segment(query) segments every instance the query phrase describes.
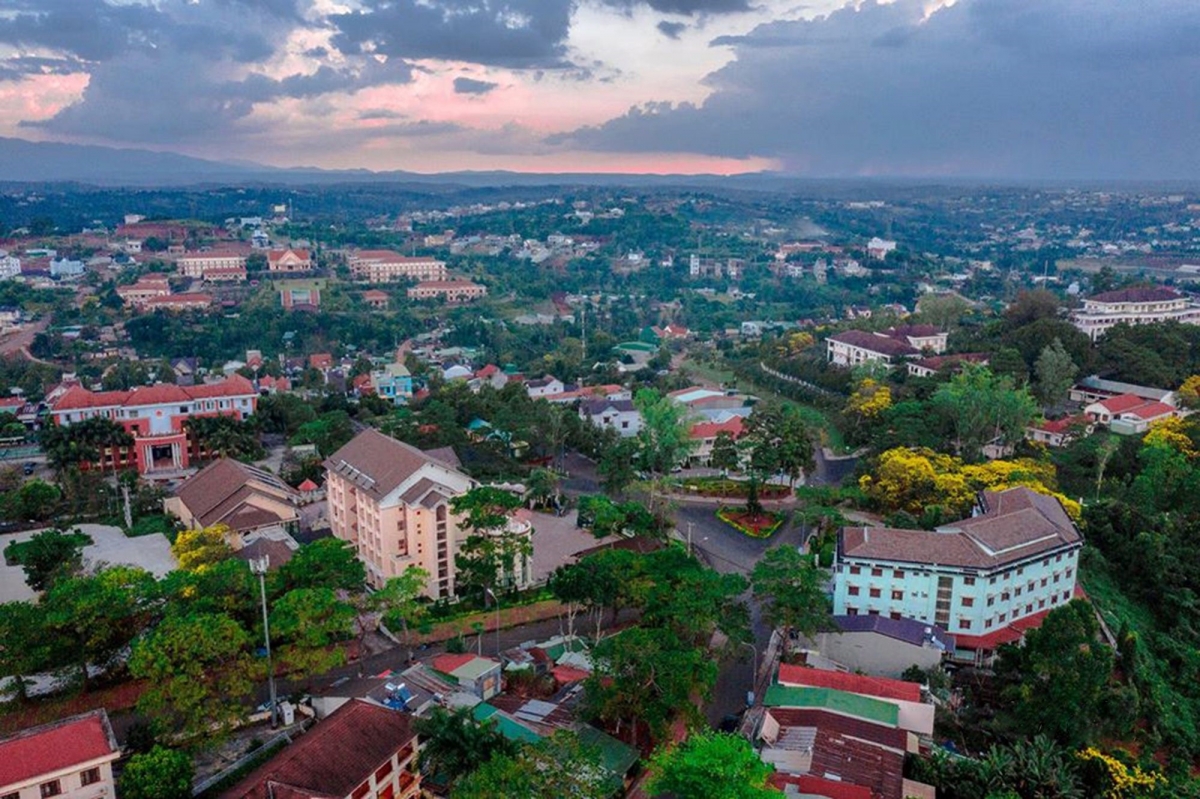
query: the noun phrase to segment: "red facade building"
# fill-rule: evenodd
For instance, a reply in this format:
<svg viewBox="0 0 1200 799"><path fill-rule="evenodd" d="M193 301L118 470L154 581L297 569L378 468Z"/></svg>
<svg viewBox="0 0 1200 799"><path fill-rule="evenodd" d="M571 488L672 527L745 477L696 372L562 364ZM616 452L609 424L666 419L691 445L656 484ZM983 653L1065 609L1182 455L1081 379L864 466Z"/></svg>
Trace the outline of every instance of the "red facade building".
<svg viewBox="0 0 1200 799"><path fill-rule="evenodd" d="M165 384L137 387L128 391L93 392L77 385L70 388L53 402L50 413L56 424L67 426L95 417L107 418L122 426L135 439L132 447L108 448L93 467L119 469L136 467L140 474L175 471L188 468L191 462L208 456L199 443L189 436L184 423L189 417L230 416L242 421L254 414L259 393L249 380L239 375L233 375L217 383L188 386Z"/></svg>

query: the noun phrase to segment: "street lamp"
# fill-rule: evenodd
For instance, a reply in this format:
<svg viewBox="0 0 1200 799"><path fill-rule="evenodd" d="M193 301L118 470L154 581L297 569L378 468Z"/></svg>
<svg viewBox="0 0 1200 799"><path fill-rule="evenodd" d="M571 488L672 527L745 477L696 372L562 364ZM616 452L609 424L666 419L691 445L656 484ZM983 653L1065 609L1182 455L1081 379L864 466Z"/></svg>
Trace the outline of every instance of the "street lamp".
<svg viewBox="0 0 1200 799"><path fill-rule="evenodd" d="M250 570L259 578L264 630L264 637L267 659L271 726L274 730L278 725L278 713L276 691L270 641L269 623L265 584L265 579L269 566L269 555L264 554L260 557L249 559Z"/></svg>
<svg viewBox="0 0 1200 799"><path fill-rule="evenodd" d="M495 593L489 588L484 588L485 594L491 597L496 607L496 631L497 653L499 659L501 651L500 636L501 619L500 612L500 603Z"/></svg>
<svg viewBox="0 0 1200 799"><path fill-rule="evenodd" d="M758 654L756 646L752 643L748 642L741 642L741 645L750 649L752 653L752 671L751 688L747 695L747 705L753 705L757 686L758 672Z"/></svg>

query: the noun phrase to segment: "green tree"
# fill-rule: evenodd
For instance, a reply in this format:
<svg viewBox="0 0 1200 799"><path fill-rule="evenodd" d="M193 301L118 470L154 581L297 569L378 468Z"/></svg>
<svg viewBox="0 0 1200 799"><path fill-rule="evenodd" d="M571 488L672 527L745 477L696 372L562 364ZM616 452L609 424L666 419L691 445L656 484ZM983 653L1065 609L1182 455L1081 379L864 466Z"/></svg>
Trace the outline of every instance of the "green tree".
<svg viewBox="0 0 1200 799"><path fill-rule="evenodd" d="M192 759L186 753L156 745L148 752L133 755L123 769L119 783L119 794L122 799L190 799L192 795L192 782L194 775Z"/></svg>
<svg viewBox="0 0 1200 799"><path fill-rule="evenodd" d="M735 439L728 431L720 431L714 439L710 459L710 467L726 471L738 471L740 464L740 454Z"/></svg>
<svg viewBox="0 0 1200 799"><path fill-rule="evenodd" d="M273 581L281 593L303 588L324 588L349 591L360 591L365 584L366 574L364 565L358 558L353 544L334 538L322 538L303 545L294 552L292 558L278 569Z"/></svg>
<svg viewBox="0 0 1200 799"><path fill-rule="evenodd" d="M639 449L638 440L631 438L618 438L609 442L601 447L601 455L597 468L604 491L613 496L620 495L637 477L636 465Z"/></svg>
<svg viewBox="0 0 1200 799"><path fill-rule="evenodd" d="M120 566L103 569L95 574L58 581L46 593L40 606L44 612L44 625L53 650L52 661L62 665L78 679L85 692L90 684L88 666L107 669L118 656L152 621L158 592L155 579L149 572L135 567Z"/></svg>
<svg viewBox="0 0 1200 799"><path fill-rule="evenodd" d="M500 585L511 585L519 581L517 575L533 552L529 536L507 529L511 514L521 506L520 498L510 492L498 488L483 486L451 499L451 507L454 513L464 516L462 526L470 532L455 556L457 591L482 594L485 589Z"/></svg>
<svg viewBox="0 0 1200 799"><path fill-rule="evenodd" d="M707 698L716 680L717 665L704 649L688 646L669 629L661 628L633 627L601 640L593 649L594 673L585 683L584 712L591 718L600 720L620 731L627 729L635 745L641 739L640 730L646 728L656 740L664 735L673 719L680 716L698 723L699 712L692 697Z"/></svg>
<svg viewBox="0 0 1200 799"><path fill-rule="evenodd" d="M515 756L517 746L505 737L493 724L478 724L467 707L448 711L439 707L434 709L429 716L417 719L413 726L423 745L420 761L423 772L431 776L435 782L454 788L457 783L495 756Z"/></svg>
<svg viewBox="0 0 1200 799"><path fill-rule="evenodd" d="M57 529L51 529L36 534L24 545L21 557L21 565L26 575L26 583L35 591L42 592L48 589L56 581L78 575L82 569L82 551L85 545L82 536L77 532L69 534Z"/></svg>
<svg viewBox="0 0 1200 799"><path fill-rule="evenodd" d="M254 460L263 456L264 451L258 439L258 435L253 422L240 420L230 416L219 416L197 417L193 416L185 420L184 425L190 437L201 449L218 458L226 457L244 460Z"/></svg>
<svg viewBox="0 0 1200 799"><path fill-rule="evenodd" d="M218 523L209 527L180 531L170 549L182 571L203 571L215 564L231 557L234 551L228 540L231 532L228 526L222 523Z"/></svg>
<svg viewBox="0 0 1200 799"><path fill-rule="evenodd" d="M642 418L642 427L637 436L640 447L640 460L644 469L658 476L667 474L683 463L696 444L689 436L686 407L652 389L642 389L635 395L634 403Z"/></svg>
<svg viewBox="0 0 1200 799"><path fill-rule="evenodd" d="M34 479L25 483L14 493L7 496L4 505L8 517L13 520L26 521L46 521L56 516L61 506L62 493L57 486L38 479Z"/></svg>
<svg viewBox="0 0 1200 799"><path fill-rule="evenodd" d="M408 651L408 659L412 658L411 634L413 629L421 624L427 613L427 605L422 600L422 596L428 583L429 573L420 567L410 566L399 576L388 579L380 590L367 594L367 607L372 611L380 613L382 622L392 631L399 629L405 646ZM360 638L360 652L362 649L362 638Z"/></svg>
<svg viewBox="0 0 1200 799"><path fill-rule="evenodd" d="M1027 389L1017 389L1010 378L996 376L985 366L964 364L961 371L948 382L940 386L932 398L934 407L948 418L954 431L957 452L967 460L976 460L981 457L984 445L994 440L1011 445L1023 440L1025 428L1037 415L1037 405Z"/></svg>
<svg viewBox="0 0 1200 799"><path fill-rule="evenodd" d="M1075 600L1050 612L1041 627L1027 632L1022 647L1002 647L996 672L1010 683L1002 693L1007 701L1006 719L1013 729L1026 735L1042 733L1067 746L1079 746L1090 742L1097 733L1103 718L1102 711L1114 660L1112 651L1099 639L1099 626L1091 605L1086 601Z"/></svg>
<svg viewBox="0 0 1200 799"><path fill-rule="evenodd" d="M105 450L133 446L133 438L122 426L107 418L97 416L65 426L53 424L45 426L39 434L39 440L50 464L57 470L61 471L71 466L99 462Z"/></svg>
<svg viewBox="0 0 1200 799"><path fill-rule="evenodd" d="M343 410L335 410L320 415L318 418L301 424L296 433L289 442L292 446L307 444L315 445L322 456L327 457L353 438L355 434L353 424L347 412Z"/></svg>
<svg viewBox="0 0 1200 799"><path fill-rule="evenodd" d="M169 616L146 637L135 644L129 663L130 672L134 677L146 680L148 687L138 701L138 712L154 719L159 730L194 740L218 737L234 726L242 715L241 701L250 694L254 686L255 667L250 636L235 620L225 614L205 614Z"/></svg>
<svg viewBox="0 0 1200 799"><path fill-rule="evenodd" d="M280 642L279 659L286 669L304 680L343 664L345 660L345 650L340 644L351 637L354 619L354 610L349 604L340 600L331 588L301 588L289 592L276 602L270 613L271 636Z"/></svg>
<svg viewBox="0 0 1200 799"><path fill-rule="evenodd" d="M829 621L830 610L824 588L828 573L814 564L812 556L802 554L796 546L784 545L769 549L752 569L750 580L755 597L762 603L764 616L773 626L781 628L787 640L793 630L807 636L812 636Z"/></svg>
<svg viewBox="0 0 1200 799"><path fill-rule="evenodd" d="M603 610L611 609L615 612L624 604L628 603L641 580L641 557L635 553L627 550L607 549L587 556L575 563L561 567L550 576L549 587L554 596L568 605L568 625L572 635L574 615L582 608L594 617L596 641L600 640Z"/></svg>
<svg viewBox="0 0 1200 799"><path fill-rule="evenodd" d="M17 701L22 702L27 698L27 678L50 665L50 651L43 625L43 611L36 605L26 602L10 602L0 604L0 674L11 678L6 689Z"/></svg>
<svg viewBox="0 0 1200 799"><path fill-rule="evenodd" d="M651 796L672 796L693 799L763 799L780 796L780 792L766 785L773 768L763 762L749 742L740 736L711 731L694 733L683 743L661 749L655 753L650 764L651 777L646 789Z"/></svg>
<svg viewBox="0 0 1200 799"><path fill-rule="evenodd" d="M1034 370L1037 378L1036 393L1043 406L1048 409L1057 407L1066 400L1069 391L1078 373L1078 368L1062 344L1061 339L1055 338L1053 342L1042 350L1035 364Z"/></svg>
<svg viewBox="0 0 1200 799"><path fill-rule="evenodd" d="M520 747L515 754L497 753L471 773L458 781L452 793L452 799L494 799L498 797L518 797L524 799L608 799L614 793L614 786L603 769L598 752L583 746L575 734L563 730L538 742Z"/></svg>

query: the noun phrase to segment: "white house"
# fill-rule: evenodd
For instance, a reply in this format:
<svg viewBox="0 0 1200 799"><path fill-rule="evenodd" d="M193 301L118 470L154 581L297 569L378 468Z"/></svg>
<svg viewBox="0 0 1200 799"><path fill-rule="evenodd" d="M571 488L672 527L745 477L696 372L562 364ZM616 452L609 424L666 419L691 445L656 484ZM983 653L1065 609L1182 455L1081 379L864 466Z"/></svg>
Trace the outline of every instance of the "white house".
<svg viewBox="0 0 1200 799"><path fill-rule="evenodd" d="M1154 422L1183 415L1179 409L1166 403L1145 399L1134 394L1124 394L1087 405L1084 410L1084 414L1091 422L1108 426L1112 432L1127 435L1145 433Z"/></svg>
<svg viewBox="0 0 1200 799"><path fill-rule="evenodd" d="M637 435L642 427L642 419L632 400L600 398L583 401L580 406L580 417L597 427L614 429L621 437L632 437Z"/></svg>
<svg viewBox="0 0 1200 799"><path fill-rule="evenodd" d="M552 376L547 375L542 378L528 381L526 385L528 396L535 399L540 398L547 398L562 394L565 390L565 386L563 382Z"/></svg>
<svg viewBox="0 0 1200 799"><path fill-rule="evenodd" d="M10 254L6 251L0 249L0 279L9 279L20 276L21 272L21 262L19 258Z"/></svg>
<svg viewBox="0 0 1200 799"><path fill-rule="evenodd" d="M830 362L835 365L853 367L869 361L878 361L890 365L904 358L919 355L920 351L905 342L882 335L859 330L850 330L830 336L827 340L827 355Z"/></svg>
<svg viewBox="0 0 1200 799"><path fill-rule="evenodd" d="M956 638L956 659L985 664L1000 644L1020 640L1025 630L1039 625L1047 612L1070 601L1075 591L1077 563L1083 539L1057 499L1021 486L997 492L985 491L979 495L975 516L939 527L933 531L875 527L846 527L839 534L834 566L834 613L838 615L873 615L916 619L949 631Z"/></svg>
<svg viewBox="0 0 1200 799"><path fill-rule="evenodd" d="M1085 299L1083 309L1072 314L1072 322L1094 342L1113 327L1121 323L1136 325L1167 321L1175 321L1185 324L1200 324L1200 304L1170 288L1158 286L1129 288L1101 293Z"/></svg>
<svg viewBox="0 0 1200 799"><path fill-rule="evenodd" d="M0 741L0 797L7 799L44 799L48 797L64 797L68 799L110 799L116 794L112 766L121 754L106 712L102 709L23 730Z"/></svg>
<svg viewBox="0 0 1200 799"><path fill-rule="evenodd" d="M63 279L68 279L83 276L86 267L82 261L63 258L51 261L49 271L52 278Z"/></svg>
<svg viewBox="0 0 1200 799"><path fill-rule="evenodd" d="M890 240L885 240L878 237L874 237L867 243L867 252L868 256L874 259L881 260L885 259L888 253L895 251L897 247L897 242Z"/></svg>

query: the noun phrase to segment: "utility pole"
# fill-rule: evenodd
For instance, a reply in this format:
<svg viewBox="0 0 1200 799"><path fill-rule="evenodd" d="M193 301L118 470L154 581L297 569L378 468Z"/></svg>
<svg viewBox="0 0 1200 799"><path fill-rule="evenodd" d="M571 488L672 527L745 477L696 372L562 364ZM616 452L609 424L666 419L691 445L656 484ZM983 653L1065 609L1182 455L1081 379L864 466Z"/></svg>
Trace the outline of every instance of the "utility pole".
<svg viewBox="0 0 1200 799"><path fill-rule="evenodd" d="M687 539L687 551L689 556L693 555L692 538L693 526L693 522L689 521L687 523L687 530L688 534Z"/></svg>
<svg viewBox="0 0 1200 799"><path fill-rule="evenodd" d="M496 635L497 657L500 658L501 653L500 634L501 620L500 607L500 603L495 593L489 588L485 588L485 593L491 597L495 605L496 613Z"/></svg>
<svg viewBox="0 0 1200 799"><path fill-rule="evenodd" d="M269 555L264 555L259 558L250 559L249 563L252 573L259 577L264 630L264 637L267 660L269 691L271 728L275 729L278 725L278 712L275 679L271 650L268 612L265 585L265 577L269 567Z"/></svg>

